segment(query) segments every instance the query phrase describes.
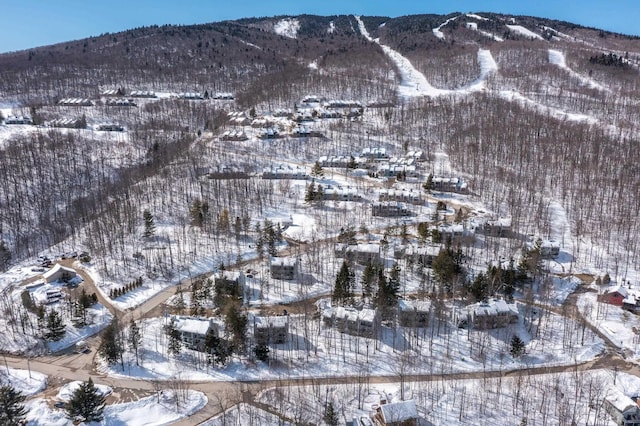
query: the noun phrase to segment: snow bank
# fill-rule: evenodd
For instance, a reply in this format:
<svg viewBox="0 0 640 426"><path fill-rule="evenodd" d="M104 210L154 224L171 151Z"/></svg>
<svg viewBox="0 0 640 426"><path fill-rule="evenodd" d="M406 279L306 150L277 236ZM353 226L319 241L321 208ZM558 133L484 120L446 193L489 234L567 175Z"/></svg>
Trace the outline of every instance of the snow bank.
<svg viewBox="0 0 640 426"><path fill-rule="evenodd" d="M47 384L47 376L38 372L25 370L2 367L0 367L0 384L4 385L8 384L18 391L27 396L35 394L45 389Z"/></svg>

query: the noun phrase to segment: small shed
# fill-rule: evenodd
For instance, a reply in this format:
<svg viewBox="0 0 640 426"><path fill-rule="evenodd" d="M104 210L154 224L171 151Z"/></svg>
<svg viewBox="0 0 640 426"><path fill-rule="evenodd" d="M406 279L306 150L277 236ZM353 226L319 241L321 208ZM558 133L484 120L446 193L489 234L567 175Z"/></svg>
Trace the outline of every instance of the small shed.
<svg viewBox="0 0 640 426"><path fill-rule="evenodd" d="M379 405L374 416L377 424L384 426L416 426L418 418L417 408L414 400L410 400Z"/></svg>

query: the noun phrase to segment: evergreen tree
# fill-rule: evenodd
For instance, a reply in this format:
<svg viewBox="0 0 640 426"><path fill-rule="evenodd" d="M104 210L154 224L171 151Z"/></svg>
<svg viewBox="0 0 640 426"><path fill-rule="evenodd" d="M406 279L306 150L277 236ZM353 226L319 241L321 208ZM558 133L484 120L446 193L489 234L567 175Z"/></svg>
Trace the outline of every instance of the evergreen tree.
<svg viewBox="0 0 640 426"><path fill-rule="evenodd" d="M267 362L269 358L269 354L270 350L268 346L263 344L259 344L261 345L256 345L254 348L254 354L256 358L260 361L265 362Z"/></svg>
<svg viewBox="0 0 640 426"><path fill-rule="evenodd" d="M422 186L425 191L430 192L433 190L433 174L429 174L426 181Z"/></svg>
<svg viewBox="0 0 640 426"><path fill-rule="evenodd" d="M100 422L103 418L103 411L105 403L105 398L95 386L90 376L88 381L83 383L74 391L66 409L68 417L73 420L79 418L86 422Z"/></svg>
<svg viewBox="0 0 640 426"><path fill-rule="evenodd" d="M476 277L473 282L471 282L469 287L469 291L476 301L481 301L486 300L488 296L489 285L487 277L485 274L481 272Z"/></svg>
<svg viewBox="0 0 640 426"><path fill-rule="evenodd" d="M142 343L142 335L140 329L136 323L133 319L131 319L129 331L128 340L129 348L134 352L136 359L136 365L139 365L139 349Z"/></svg>
<svg viewBox="0 0 640 426"><path fill-rule="evenodd" d="M209 206L207 202L203 202L197 197L193 202L189 210L191 221L192 226L202 227L208 217Z"/></svg>
<svg viewBox="0 0 640 426"><path fill-rule="evenodd" d="M347 262L343 261L341 268L336 277L333 294L332 295L332 301L336 304L343 304L348 303L353 296L353 287L355 283L355 275L350 269Z"/></svg>
<svg viewBox="0 0 640 426"><path fill-rule="evenodd" d="M225 365L227 361L232 355L232 347L226 340L218 337L214 330L210 329L205 336L205 351L207 354L207 363L215 365Z"/></svg>
<svg viewBox="0 0 640 426"><path fill-rule="evenodd" d="M449 247L447 247L439 252L433 261L432 266L435 276L440 283L450 292L453 290L452 286L456 278L463 273L462 262L462 254L461 250L455 251Z"/></svg>
<svg viewBox="0 0 640 426"><path fill-rule="evenodd" d="M143 213L144 227L144 231L143 235L145 238L149 238L155 235L155 230L156 230L154 217L149 210L145 209Z"/></svg>
<svg viewBox="0 0 640 426"><path fill-rule="evenodd" d="M313 178L310 184L306 189L304 201L307 203L309 203L315 200L316 198L316 186L315 181Z"/></svg>
<svg viewBox="0 0 640 426"><path fill-rule="evenodd" d="M349 161L347 164L347 168L350 169L356 169L357 167L357 163L353 155L350 155Z"/></svg>
<svg viewBox="0 0 640 426"><path fill-rule="evenodd" d="M514 358L516 358L520 357L525 354L525 345L521 338L518 337L520 336L514 335L511 340L511 344L510 353Z"/></svg>
<svg viewBox="0 0 640 426"><path fill-rule="evenodd" d="M22 393L16 390L11 385L4 385L0 387L0 425L16 425L21 424L25 419L27 412L25 409L23 404L25 397Z"/></svg>
<svg viewBox="0 0 640 426"><path fill-rule="evenodd" d="M525 280L530 277L534 278L542 271L542 255L541 257L542 240L538 238L531 247L523 249L523 254L519 266L519 278Z"/></svg>
<svg viewBox="0 0 640 426"><path fill-rule="evenodd" d="M124 349L123 347L118 325L117 320L114 319L104 330L101 336L101 342L98 348L98 352L111 366L119 361L118 360L122 361L122 356Z"/></svg>
<svg viewBox="0 0 640 426"><path fill-rule="evenodd" d="M310 175L317 178L322 178L324 175L324 171L322 167L319 162L320 161L316 161L313 166Z"/></svg>
<svg viewBox="0 0 640 426"><path fill-rule="evenodd" d="M10 264L12 256L11 252L3 240L0 240L0 272L3 272L7 270Z"/></svg>
<svg viewBox="0 0 640 426"><path fill-rule="evenodd" d="M180 333L177 329L175 325L175 318L171 318L170 322L165 327L165 332L168 338L168 352L172 355L177 356L180 352L182 348L182 342Z"/></svg>
<svg viewBox="0 0 640 426"><path fill-rule="evenodd" d="M323 417L323 420L327 426L336 426L339 424L339 420L338 415L334 408L333 403L330 401L326 404Z"/></svg>
<svg viewBox="0 0 640 426"><path fill-rule="evenodd" d="M244 353L245 345L248 323L248 317L240 311L239 306L235 303L233 303L228 306L225 318L225 325L231 336L232 345L238 353Z"/></svg>
<svg viewBox="0 0 640 426"><path fill-rule="evenodd" d="M46 326L47 330L45 334L45 337L47 340L56 341L60 340L66 333L65 326L63 322L60 314L55 310L51 310L48 314L46 318Z"/></svg>
<svg viewBox="0 0 640 426"><path fill-rule="evenodd" d="M376 289L375 285L377 281L378 271L378 266L370 262L366 266L361 277L363 297L366 298L371 297Z"/></svg>

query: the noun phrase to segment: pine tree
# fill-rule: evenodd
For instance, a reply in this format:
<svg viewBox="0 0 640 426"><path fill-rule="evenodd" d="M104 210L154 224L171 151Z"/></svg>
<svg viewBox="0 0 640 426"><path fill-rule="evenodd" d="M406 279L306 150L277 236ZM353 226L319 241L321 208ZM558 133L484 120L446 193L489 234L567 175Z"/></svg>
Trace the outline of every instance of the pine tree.
<svg viewBox="0 0 640 426"><path fill-rule="evenodd" d="M101 337L101 342L98 349L98 353L110 364L112 365L118 362L118 360L122 361L122 355L124 350L117 321L114 319L104 330Z"/></svg>
<svg viewBox="0 0 640 426"><path fill-rule="evenodd" d="M343 261L341 268L336 277L333 294L332 295L332 301L336 304L344 304L349 302L353 295L352 289L354 285L355 279L354 273L350 269L347 262Z"/></svg>
<svg viewBox="0 0 640 426"><path fill-rule="evenodd" d="M518 337L520 336L514 335L511 340L511 344L510 353L514 358L516 358L520 357L525 354L525 345L521 338Z"/></svg>
<svg viewBox="0 0 640 426"><path fill-rule="evenodd" d="M143 236L146 238L150 238L155 235L156 228L155 223L154 217L149 210L145 209L143 213L144 227L144 231Z"/></svg>
<svg viewBox="0 0 640 426"><path fill-rule="evenodd" d="M26 416L27 412L25 409L23 404L25 397L22 393L16 390L11 385L4 385L0 387L0 425L15 425L22 424Z"/></svg>
<svg viewBox="0 0 640 426"><path fill-rule="evenodd" d="M326 405L323 417L323 420L327 426L336 426L339 424L339 420L338 415L334 408L333 404L330 400Z"/></svg>
<svg viewBox="0 0 640 426"><path fill-rule="evenodd" d="M0 240L0 272L3 272L7 270L10 264L12 256L11 252L7 246L4 241Z"/></svg>
<svg viewBox="0 0 640 426"><path fill-rule="evenodd" d="M310 175L317 178L322 178L324 175L324 171L322 167L319 162L320 161L316 161L313 166Z"/></svg>
<svg viewBox="0 0 640 426"><path fill-rule="evenodd" d="M429 174L426 181L422 186L425 191L430 192L433 190L433 174Z"/></svg>
<svg viewBox="0 0 640 426"><path fill-rule="evenodd" d="M171 318L170 322L165 327L165 332L168 338L168 352L176 357L179 354L182 348L182 342L180 333L177 329L175 325L175 318Z"/></svg>
<svg viewBox="0 0 640 426"><path fill-rule="evenodd" d="M239 353L244 353L248 323L248 319L246 315L241 312L238 305L234 303L228 305L226 316L225 314L225 322L226 328L231 334L232 343L238 354Z"/></svg>
<svg viewBox="0 0 640 426"><path fill-rule="evenodd" d="M55 310L51 310L46 318L46 326L47 330L45 334L45 337L47 340L56 341L60 340L66 333L65 326L63 322L60 314Z"/></svg>
<svg viewBox="0 0 640 426"><path fill-rule="evenodd" d="M218 337L213 329L209 329L206 335L204 344L206 353L208 354L207 360L209 364L218 365L225 365L227 361L232 354L232 347L226 340Z"/></svg>
<svg viewBox="0 0 640 426"><path fill-rule="evenodd" d="M105 398L95 386L90 376L88 381L83 383L74 391L66 409L68 417L73 420L80 418L85 422L100 422L103 418L103 411L105 403Z"/></svg>
<svg viewBox="0 0 640 426"><path fill-rule="evenodd" d="M371 297L376 289L375 286L378 274L377 272L378 266L370 262L366 266L361 277L363 297Z"/></svg>
<svg viewBox="0 0 640 426"><path fill-rule="evenodd" d="M139 365L139 349L142 343L142 335L140 329L136 323L132 318L131 320L129 330L128 340L129 348L134 352L136 359L136 365Z"/></svg>
<svg viewBox="0 0 640 426"><path fill-rule="evenodd" d="M263 344L259 344L254 347L254 354L257 360L264 362L267 362L269 358L269 354L270 350L269 347Z"/></svg>
<svg viewBox="0 0 640 426"><path fill-rule="evenodd" d="M309 203L315 200L316 198L316 186L315 181L313 178L312 181L306 190L305 195L304 202Z"/></svg>

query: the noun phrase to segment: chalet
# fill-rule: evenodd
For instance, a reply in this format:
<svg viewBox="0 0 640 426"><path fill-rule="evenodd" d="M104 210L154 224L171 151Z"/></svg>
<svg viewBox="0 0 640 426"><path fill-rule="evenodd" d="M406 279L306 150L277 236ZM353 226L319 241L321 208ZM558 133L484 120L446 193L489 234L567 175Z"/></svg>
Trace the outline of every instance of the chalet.
<svg viewBox="0 0 640 426"><path fill-rule="evenodd" d="M208 333L211 329L218 337L220 332L218 324L214 323L212 319L208 319L199 317L181 316L171 316L175 328L180 334L181 341L190 349L201 351L205 350L204 349L207 332Z"/></svg>
<svg viewBox="0 0 640 426"><path fill-rule="evenodd" d="M273 167L268 168L264 169L262 176L263 179L282 179L303 180L307 180L309 177L305 169L298 166L293 167L289 165L280 165Z"/></svg>
<svg viewBox="0 0 640 426"><path fill-rule="evenodd" d="M240 112L236 111L237 112L229 112L228 115L230 123L234 124L235 125L246 125L250 124L250 120L246 115L244 112Z"/></svg>
<svg viewBox="0 0 640 426"><path fill-rule="evenodd" d="M400 326L405 327L426 327L428 323L431 310L431 302L428 300L423 301L413 300L404 300L400 299L398 303L398 321Z"/></svg>
<svg viewBox="0 0 640 426"><path fill-rule="evenodd" d="M234 100L235 98L233 94L232 93L224 92L220 92L212 95L211 98L215 100Z"/></svg>
<svg viewBox="0 0 640 426"><path fill-rule="evenodd" d="M294 117L294 120L298 122L310 122L315 121L314 113L308 110L297 111Z"/></svg>
<svg viewBox="0 0 640 426"><path fill-rule="evenodd" d="M341 118L342 114L338 111L336 110L320 108L317 113L318 118L326 119Z"/></svg>
<svg viewBox="0 0 640 426"><path fill-rule="evenodd" d="M605 289L604 293L598 296L598 301L621 307L625 304L625 300L629 305L632 298L635 303L636 295L631 293L628 289L620 285L616 285Z"/></svg>
<svg viewBox="0 0 640 426"><path fill-rule="evenodd" d="M379 244L375 243L360 243L358 244L348 245L344 244L336 246L335 255L340 258L344 258L362 265L372 264L381 262L381 257L380 253L381 249Z"/></svg>
<svg viewBox="0 0 640 426"><path fill-rule="evenodd" d="M559 255L560 249L560 242L553 240L543 240L540 249L540 254L542 258L549 259L555 258Z"/></svg>
<svg viewBox="0 0 640 426"><path fill-rule="evenodd" d="M417 408L414 400L409 400L392 403L380 404L373 415L373 419L376 425L385 426L417 426L418 418Z"/></svg>
<svg viewBox="0 0 640 426"><path fill-rule="evenodd" d="M98 125L97 124L96 130L101 131L113 131L122 132L125 130L124 127L116 123L103 123Z"/></svg>
<svg viewBox="0 0 640 426"><path fill-rule="evenodd" d="M123 96L124 94L122 90L120 89L107 89L100 92L100 96L107 97Z"/></svg>
<svg viewBox="0 0 640 426"><path fill-rule="evenodd" d="M106 106L127 107L133 107L137 106L135 101L132 99L122 98L118 98L116 99L108 99L104 102Z"/></svg>
<svg viewBox="0 0 640 426"><path fill-rule="evenodd" d="M279 127L277 126L273 126L275 127L269 127L261 130L259 137L263 139L273 139L281 137Z"/></svg>
<svg viewBox="0 0 640 426"><path fill-rule="evenodd" d="M604 407L606 412L609 413L614 420L616 425L625 426L640 426L640 407L629 397L616 388L611 387L604 398Z"/></svg>
<svg viewBox="0 0 640 426"><path fill-rule="evenodd" d="M85 98L65 98L58 101L58 105L61 106L94 106L93 102L89 99Z"/></svg>
<svg viewBox="0 0 640 426"><path fill-rule="evenodd" d="M414 245L402 246L404 245L394 246L394 257L397 259L410 259L414 264L418 264L427 267L431 267L433 261L440 251L440 247L436 246L426 246L422 247Z"/></svg>
<svg viewBox="0 0 640 426"><path fill-rule="evenodd" d="M4 123L8 125L32 125L33 123L32 117L28 116L9 116L5 118Z"/></svg>
<svg viewBox="0 0 640 426"><path fill-rule="evenodd" d="M85 120L79 118L73 119L69 119L63 118L65 119L55 119L47 122L47 127L62 128L85 128L86 124Z"/></svg>
<svg viewBox="0 0 640 426"><path fill-rule="evenodd" d="M327 307L323 312L323 320L326 325L335 327L341 332L348 334L366 337L374 337L380 322L380 318L377 310L364 308L360 310L354 308L337 306L338 307Z"/></svg>
<svg viewBox="0 0 640 426"><path fill-rule="evenodd" d="M293 112L289 109L284 109L280 108L282 109L277 109L273 111L271 115L274 117L277 117L290 118L293 116Z"/></svg>
<svg viewBox="0 0 640 426"><path fill-rule="evenodd" d="M334 201L362 201L362 197L358 191L354 188L350 187L345 187L329 185L322 185L322 194L323 200Z"/></svg>
<svg viewBox="0 0 640 426"><path fill-rule="evenodd" d="M301 125L294 128L291 133L293 137L310 137L315 133L307 126Z"/></svg>
<svg viewBox="0 0 640 426"><path fill-rule="evenodd" d="M225 131L221 137L222 140L229 141L243 141L248 140L248 138L246 134L243 130L239 129L237 130L229 130Z"/></svg>
<svg viewBox="0 0 640 426"><path fill-rule="evenodd" d="M155 98L157 97L156 93L152 91L138 90L132 90L130 94L131 97L142 98Z"/></svg>
<svg viewBox="0 0 640 426"><path fill-rule="evenodd" d="M378 177L396 177L400 175L405 175L409 177L420 177L416 167L413 165L383 163L378 166L377 171Z"/></svg>
<svg viewBox="0 0 640 426"><path fill-rule="evenodd" d="M498 237L505 237L510 235L512 227L512 222L511 218L505 217L501 217L496 219L483 220L479 220L476 229L476 231L485 235L493 236Z"/></svg>
<svg viewBox="0 0 640 426"><path fill-rule="evenodd" d="M389 201L404 202L419 205L425 204L419 191L407 190L383 189L378 192L378 200L382 202Z"/></svg>
<svg viewBox="0 0 640 426"><path fill-rule="evenodd" d="M253 324L254 338L256 343L261 345L278 344L286 343L288 337L289 323L289 318L286 314L282 316L269 316L265 317L253 316Z"/></svg>
<svg viewBox="0 0 640 426"><path fill-rule="evenodd" d="M313 95L311 95L304 97L301 101L301 103L306 104L316 103L320 103L321 102L321 98L317 96Z"/></svg>
<svg viewBox="0 0 640 426"><path fill-rule="evenodd" d="M350 156L321 156L318 160L319 164L323 167L340 168L346 168L355 161L355 158Z"/></svg>
<svg viewBox="0 0 640 426"><path fill-rule="evenodd" d="M63 266L60 264L56 264L48 271L42 274L45 282L50 283L58 281L68 282L78 275L74 269Z"/></svg>
<svg viewBox="0 0 640 426"><path fill-rule="evenodd" d="M204 96L200 93L194 92L184 92L178 94L178 98L182 99L191 100L204 100Z"/></svg>
<svg viewBox="0 0 640 426"><path fill-rule="evenodd" d="M290 257L272 257L270 263L270 274L272 279L289 280L287 281L295 280L298 276L300 272L300 263L298 258Z"/></svg>
<svg viewBox="0 0 640 426"><path fill-rule="evenodd" d="M501 299L495 299L484 302L480 302L466 307L463 314L463 318L460 319L459 326L470 326L476 329L487 329L504 327L517 322L519 317L517 308L515 304L509 304L505 301Z"/></svg>
<svg viewBox="0 0 640 426"><path fill-rule="evenodd" d="M422 150L411 150L413 151L409 151L406 155L406 158L410 158L414 160L416 162L421 162L426 161L427 157L426 156Z"/></svg>
<svg viewBox="0 0 640 426"><path fill-rule="evenodd" d="M432 190L436 191L447 192L466 193L468 190L468 184L459 177L432 177Z"/></svg>
<svg viewBox="0 0 640 426"><path fill-rule="evenodd" d="M385 160L389 159L389 155L387 153L386 148L378 147L370 147L368 148L364 148L360 156L365 159L371 161L373 160L378 161Z"/></svg>
<svg viewBox="0 0 640 426"><path fill-rule="evenodd" d="M225 294L237 296L241 301L243 295L246 283L246 275L241 271L221 271L213 274L215 290L222 289Z"/></svg>
<svg viewBox="0 0 640 426"><path fill-rule="evenodd" d="M391 202L384 202L372 204L372 208L371 212L372 216L385 217L394 217L411 216L411 211L406 208L403 203Z"/></svg>
<svg viewBox="0 0 640 426"><path fill-rule="evenodd" d="M350 100L330 100L322 104L326 108L347 108L364 109L363 105L358 101Z"/></svg>

